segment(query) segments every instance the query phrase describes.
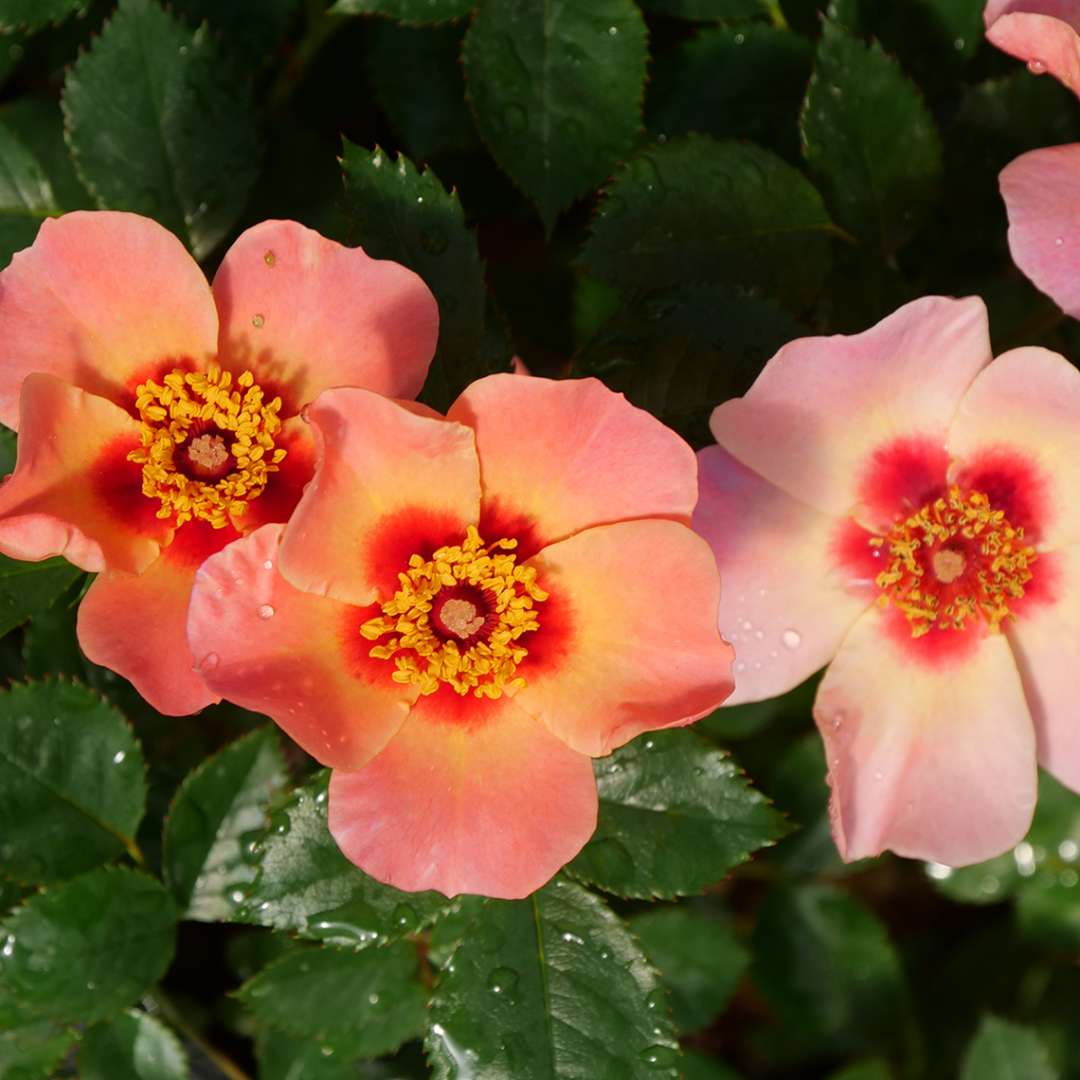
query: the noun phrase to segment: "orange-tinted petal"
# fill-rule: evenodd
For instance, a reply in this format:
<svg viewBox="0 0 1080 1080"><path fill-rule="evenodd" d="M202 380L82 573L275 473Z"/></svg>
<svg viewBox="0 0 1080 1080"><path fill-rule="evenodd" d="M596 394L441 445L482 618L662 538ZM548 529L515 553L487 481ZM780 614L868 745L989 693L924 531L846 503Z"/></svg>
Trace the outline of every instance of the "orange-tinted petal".
<svg viewBox="0 0 1080 1080"><path fill-rule="evenodd" d="M393 593L398 577L414 552L429 555L441 545L461 542L467 526L478 521L480 494L479 472L472 431L457 423L425 417L367 390L348 388L325 391L306 411L320 449L317 470L290 521L282 543L281 572L297 588L361 606Z"/></svg>
<svg viewBox="0 0 1080 1080"><path fill-rule="evenodd" d="M984 12L988 40L1003 51L1028 63L1034 73L1050 73L1075 93L1080 95L1080 6L1077 0L989 0Z"/></svg>
<svg viewBox="0 0 1080 1080"><path fill-rule="evenodd" d="M848 514L859 501L862 475L874 452L899 440L917 437L942 445L950 422L968 385L992 357L985 305L977 298L926 297L908 304L860 335L804 338L789 343L775 355L744 397L720 404L712 415L711 426L718 443L744 464L792 496L834 515Z"/></svg>
<svg viewBox="0 0 1080 1080"><path fill-rule="evenodd" d="M214 280L213 289L221 320L220 354L223 365L238 372L249 369L268 390L283 396L285 416L296 411L328 387L357 386L395 397L414 397L423 385L438 336L438 307L429 289L415 273L392 261L371 259L359 248L346 248L293 221L266 221L244 232L226 254Z"/></svg>
<svg viewBox="0 0 1080 1080"><path fill-rule="evenodd" d="M9 267L0 274L0 335L4 360L0 375L0 423L17 427L19 386L30 372L51 372L84 389L130 407L133 389L143 379L183 362L200 366L216 352L217 318L209 284L177 238L153 220L127 212L77 212L44 221L32 247L15 255Z"/></svg>
<svg viewBox="0 0 1080 1080"><path fill-rule="evenodd" d="M865 568L850 565L838 547L854 529L790 496L735 460L722 448L714 445L699 452L701 492L693 523L695 530L711 544L721 574L720 631L735 648L735 690L725 704L731 705L773 697L796 686L831 660L848 630L877 594L872 580L879 567ZM874 552L866 542L870 534L862 533L865 553Z"/></svg>
<svg viewBox="0 0 1080 1080"><path fill-rule="evenodd" d="M160 503L141 494L141 467L126 460L128 452L140 444L138 422L116 405L48 374L32 374L23 384L16 470L0 489L0 551L19 559L36 560L59 554L92 573L107 568L139 573L151 564L171 535L171 525L155 516Z"/></svg>
<svg viewBox="0 0 1080 1080"><path fill-rule="evenodd" d="M732 691L732 649L721 639L717 626L720 580L712 553L704 540L679 523L653 519L596 527L548 547L528 562L538 570L538 582L551 598L538 605L540 629L520 639L529 652L518 671L528 684L514 696L517 703L575 749L594 756L606 754L643 731L690 723L720 705ZM558 628L557 642L550 641L553 620Z"/></svg>
<svg viewBox="0 0 1080 1080"><path fill-rule="evenodd" d="M696 466L693 453L683 440L648 413L633 406L595 379L557 381L510 374L489 376L470 385L452 407L447 417L473 427L481 466L484 508L480 529L483 537L518 536L525 557L543 546L590 526L643 517L668 517L688 522L696 497Z"/></svg>
<svg viewBox="0 0 1080 1080"><path fill-rule="evenodd" d="M1016 619L1006 624L1007 632L1024 685L1035 726L1040 764L1071 789L1080 792L1080 718L1077 704L1080 699L1080 665L1076 662L1080 647L1080 546L1069 546L1041 559L1051 564L1057 602L1037 603L1021 608Z"/></svg>
<svg viewBox="0 0 1080 1080"><path fill-rule="evenodd" d="M375 613L295 590L277 572L278 545L283 526L267 524L208 559L197 572L189 615L188 636L200 672L215 692L246 708L267 714L309 753L328 766L358 768L379 752L403 721L417 690L391 681L392 664L368 659L371 644L360 635L359 625Z"/></svg>
<svg viewBox="0 0 1080 1080"><path fill-rule="evenodd" d="M238 536L231 528L215 529L200 520L182 525L173 541L145 571L138 575L108 570L98 576L80 604L78 616L78 640L89 659L126 677L157 711L170 715L188 715L220 700L196 669L188 644L186 625L195 573L202 562Z"/></svg>
<svg viewBox="0 0 1080 1080"><path fill-rule="evenodd" d="M329 828L345 855L375 879L408 891L435 889L449 896L467 892L510 899L523 898L541 886L581 850L596 826L597 796L590 758L567 747L505 697L491 703L471 698L480 717L471 723L445 721L439 703L422 697L399 732L369 765L359 772L334 771L329 788Z"/></svg>
<svg viewBox="0 0 1080 1080"><path fill-rule="evenodd" d="M826 673L813 712L826 746L834 837L843 858L853 860L891 850L899 854L955 866L979 862L1002 853L1023 838L1029 826L1037 792L1034 732L1021 681L1004 634L981 635L952 662L921 663L886 631L891 613L872 609L859 620Z"/></svg>

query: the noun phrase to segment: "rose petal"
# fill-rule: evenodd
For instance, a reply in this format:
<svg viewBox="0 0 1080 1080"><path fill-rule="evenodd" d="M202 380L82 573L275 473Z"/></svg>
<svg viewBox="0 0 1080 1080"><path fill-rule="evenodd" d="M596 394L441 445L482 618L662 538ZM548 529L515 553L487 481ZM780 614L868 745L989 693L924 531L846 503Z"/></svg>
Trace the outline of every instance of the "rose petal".
<svg viewBox="0 0 1080 1080"><path fill-rule="evenodd" d="M1015 159L1000 174L999 183L1009 219L1008 242L1014 262L1032 282L1071 315L1080 317L1080 263L1077 256L1080 240L1080 144L1035 149Z"/></svg>
<svg viewBox="0 0 1080 1080"><path fill-rule="evenodd" d="M644 731L689 723L718 707L732 691L731 648L720 637L716 623L720 581L709 545L683 525L665 520L642 520L592 528L544 549L528 563L538 569L538 582L551 596L538 605L540 629L520 639L530 652L518 670L527 683L514 700L578 752L603 755Z"/></svg>
<svg viewBox="0 0 1080 1080"><path fill-rule="evenodd" d="M259 382L283 397L287 416L330 386L358 386L396 397L415 397L424 383L438 336L438 306L429 289L415 273L392 261L371 259L361 248L346 248L293 221L267 221L245 231L227 252L214 279L213 289L221 319L220 354L224 365L237 372L252 369Z"/></svg>
<svg viewBox="0 0 1080 1080"><path fill-rule="evenodd" d="M789 494L833 515L847 515L858 502L861 473L876 450L899 439L917 436L942 442L958 403L974 376L991 358L986 310L981 300L928 297L907 304L866 332L852 336L804 338L786 345L771 360L745 397L722 403L713 413L711 424L716 440L734 457Z"/></svg>
<svg viewBox="0 0 1080 1080"><path fill-rule="evenodd" d="M399 732L368 766L359 772L334 771L329 788L329 828L345 855L374 878L407 891L435 889L449 896L468 892L509 899L524 898L542 885L579 852L595 828L598 803L591 762L553 736L505 697L491 703L474 699L473 722L447 722L438 701L447 691L420 700Z"/></svg>
<svg viewBox="0 0 1080 1080"><path fill-rule="evenodd" d="M368 658L370 643L359 633L359 625L373 613L295 590L276 570L281 525L266 525L207 560L197 572L188 621L189 642L200 672L214 691L243 707L269 715L309 753L328 766L358 768L381 750L402 723L417 690L392 682L393 664Z"/></svg>
<svg viewBox="0 0 1080 1080"><path fill-rule="evenodd" d="M233 525L242 532L249 532L266 523L287 523L298 504L304 489L314 475L316 448L310 425L297 415L284 421L281 431L275 438L275 446L286 450L286 456L279 464L277 472L271 473L266 487L260 495L247 503L244 513L232 517Z"/></svg>
<svg viewBox="0 0 1080 1080"><path fill-rule="evenodd" d="M136 384L180 362L201 366L216 351L217 316L207 280L177 238L155 222L135 214L112 212L77 212L43 221L33 246L15 255L9 267L0 274L0 339L3 343L4 362L0 374L0 422L16 428L20 385L30 372L50 372L90 392L129 406Z"/></svg>
<svg viewBox="0 0 1080 1080"><path fill-rule="evenodd" d="M462 425L420 415L372 392L350 388L326 391L305 411L320 445L317 470L290 521L280 553L282 573L297 588L361 606L392 594L412 553L430 554L441 545L462 541L466 527L479 519L479 469L472 432Z"/></svg>
<svg viewBox="0 0 1080 1080"><path fill-rule="evenodd" d="M143 573L137 575L108 570L97 577L81 602L78 615L78 638L84 652L91 661L111 669L131 681L142 696L159 712L169 715L189 715L221 699L210 689L200 673L194 670L195 660L190 651L186 631L189 604L196 571L203 561L239 536L232 528L215 529L202 521L185 523L177 532L175 539Z"/></svg>
<svg viewBox="0 0 1080 1080"><path fill-rule="evenodd" d="M1003 354L978 376L966 396L949 433L948 444L956 475L979 472L990 475L972 478L968 482L987 492L996 508L1003 509L1012 524L1025 527L1026 538L1047 549L1080 539L1080 508L1074 496L1080 488L1080 373L1062 357L1045 349L1029 347Z"/></svg>
<svg viewBox="0 0 1080 1080"><path fill-rule="evenodd" d="M1080 639L1080 547L1070 546L1055 552L1053 556L1057 602L1033 605L1020 611L1016 620L1007 623L1007 633L1024 685L1035 726L1040 764L1070 788L1080 792L1080 724L1077 717L1077 702L1080 698L1080 665L1076 664Z"/></svg>
<svg viewBox="0 0 1080 1080"><path fill-rule="evenodd" d="M1002 853L1023 838L1029 826L1037 794L1034 729L1017 669L1004 634L987 634L952 663L929 664L918 661L885 632L889 614L874 609L858 620L823 679L813 713L825 743L829 771L833 833L841 855L850 861L885 851L955 866L979 862Z"/></svg>
<svg viewBox="0 0 1080 1080"><path fill-rule="evenodd" d="M635 407L594 379L555 381L518 375L494 375L473 383L450 409L448 418L474 427L482 475L484 514L480 532L488 540L517 535L523 557L548 544L589 526L642 517L663 516L688 522L696 496L696 474L693 453L684 441L646 412Z"/></svg>
<svg viewBox="0 0 1080 1080"><path fill-rule="evenodd" d="M139 573L151 564L171 535L171 525L155 516L160 504L141 493L141 466L127 461L127 453L139 445L139 424L118 406L48 374L31 374L23 384L16 470L0 489L0 550L14 558L37 561L58 554L91 573L108 568Z"/></svg>
<svg viewBox="0 0 1080 1080"><path fill-rule="evenodd" d="M1027 62L1035 73L1050 73L1075 93L1080 94L1080 38L1076 35L1080 28L1080 4L1075 0L990 0L984 12L987 40L1010 55Z"/></svg>
<svg viewBox="0 0 1080 1080"><path fill-rule="evenodd" d="M735 646L735 690L724 704L731 705L772 697L793 688L831 660L848 630L877 594L869 575L878 569L869 558L870 547L862 565L845 562L838 542L846 535L841 522L789 496L735 460L719 446L699 451L700 499L693 518L694 529L708 541L716 557L722 582L719 624L722 635Z"/></svg>

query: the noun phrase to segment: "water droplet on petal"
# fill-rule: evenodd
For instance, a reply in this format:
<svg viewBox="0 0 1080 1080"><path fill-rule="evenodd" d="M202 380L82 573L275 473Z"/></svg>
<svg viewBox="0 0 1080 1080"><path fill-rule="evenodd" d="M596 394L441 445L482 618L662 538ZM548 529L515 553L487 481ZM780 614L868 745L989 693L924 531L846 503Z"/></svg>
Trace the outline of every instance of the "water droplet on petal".
<svg viewBox="0 0 1080 1080"><path fill-rule="evenodd" d="M199 662L197 666L197 670L207 672L215 670L220 662L220 658L218 654L212 652L205 655Z"/></svg>
<svg viewBox="0 0 1080 1080"><path fill-rule="evenodd" d="M782 633L781 638L782 644L789 649L795 649L799 647L801 643L801 636L798 631L791 629L787 629Z"/></svg>
<svg viewBox="0 0 1080 1080"><path fill-rule="evenodd" d="M273 570L273 560L268 559L263 562L263 568L266 570Z"/></svg>
<svg viewBox="0 0 1080 1080"><path fill-rule="evenodd" d="M275 608L269 604L262 604L258 610L258 615L260 619L267 620L273 617L275 613Z"/></svg>
<svg viewBox="0 0 1080 1080"><path fill-rule="evenodd" d="M1027 64L1028 70L1035 75L1043 75L1047 70L1047 66L1044 61L1037 59L1030 59Z"/></svg>
<svg viewBox="0 0 1080 1080"><path fill-rule="evenodd" d="M1064 243L1064 238L1065 237L1061 236L1056 237L1054 242L1056 246L1061 247Z"/></svg>
<svg viewBox="0 0 1080 1080"><path fill-rule="evenodd" d="M263 260L267 267L274 267L276 263L276 256L273 250L268 250L264 253Z"/></svg>
<svg viewBox="0 0 1080 1080"><path fill-rule="evenodd" d="M263 327L265 323L265 319L264 315L260 313L255 313L252 318L252 324L255 328L259 329Z"/></svg>

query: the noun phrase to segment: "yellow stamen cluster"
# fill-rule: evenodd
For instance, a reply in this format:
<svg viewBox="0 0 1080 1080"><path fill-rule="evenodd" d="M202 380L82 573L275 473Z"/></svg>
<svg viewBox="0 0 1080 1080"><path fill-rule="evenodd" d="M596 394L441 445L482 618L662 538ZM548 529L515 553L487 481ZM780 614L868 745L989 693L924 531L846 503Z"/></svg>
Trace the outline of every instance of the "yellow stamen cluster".
<svg viewBox="0 0 1080 1080"><path fill-rule="evenodd" d="M263 492L270 473L276 472L287 451L275 447L275 437L281 429L280 397L264 403L264 393L248 371L233 380L232 374L212 364L206 372L187 372L177 369L164 376L161 383L149 379L136 389L136 405L142 422L141 446L128 455L129 460L143 465L142 494L161 501L158 518L174 518L177 525L198 518L218 528L228 525L230 515L242 515L249 501ZM177 466L177 453L187 453L192 464L213 474L232 456L232 470L216 481L192 479Z"/></svg>
<svg viewBox="0 0 1080 1080"><path fill-rule="evenodd" d="M526 684L515 671L529 651L518 642L523 635L540 627L534 605L549 597L536 583L536 569L516 564L516 540L502 539L486 546L475 527L470 526L463 544L439 548L429 560L412 554L406 572L399 574L400 589L382 607L382 615L364 622L360 632L371 641L394 635L369 651L372 657L395 660L396 669L391 677L397 682L417 685L424 695L435 693L443 683L460 693L495 699ZM469 585L489 599L498 624L484 638L462 650L454 639L445 640L432 626L431 611L441 589ZM455 610L452 606L461 602L450 599L443 610L453 633L473 635L487 619L476 622L477 611Z"/></svg>
<svg viewBox="0 0 1080 1080"><path fill-rule="evenodd" d="M894 527L886 537L875 537L869 542L889 555L889 565L876 577L881 607L893 602L909 619L913 638L927 634L936 624L939 629L963 629L968 619L983 618L994 632L1011 613L1009 603L1024 596L1024 586L1032 577L1030 566L1037 557L1034 547L1023 544L1024 529L1012 526L1001 510L992 509L987 495L973 491L964 496L954 485L946 496L940 497ZM961 578L960 590L942 604L939 592ZM929 559L918 558L922 548L929 552ZM969 556L975 565L967 567Z"/></svg>

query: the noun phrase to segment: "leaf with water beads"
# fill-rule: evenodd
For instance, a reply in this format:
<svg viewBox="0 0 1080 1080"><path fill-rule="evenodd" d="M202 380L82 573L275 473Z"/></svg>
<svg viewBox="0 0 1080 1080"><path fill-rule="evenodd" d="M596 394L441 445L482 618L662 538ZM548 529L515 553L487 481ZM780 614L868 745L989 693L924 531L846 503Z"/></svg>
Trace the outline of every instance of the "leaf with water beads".
<svg viewBox="0 0 1080 1080"><path fill-rule="evenodd" d="M624 925L600 899L572 882L558 879L522 901L486 901L474 909L475 915L435 989L426 1046L436 1080L468 1075L478 1080L596 1080L599 1076L623 1079L678 1077L680 1057L668 1011L667 997L656 974Z"/></svg>
<svg viewBox="0 0 1080 1080"><path fill-rule="evenodd" d="M0 925L0 1029L26 1025L43 1019L84 1024L105 1019L128 1006L164 974L172 957L176 930L176 908L170 896L157 880L135 870L102 867L31 897Z"/></svg>
<svg viewBox="0 0 1080 1080"><path fill-rule="evenodd" d="M960 1080L1057 1080L1059 1073L1052 1063L1048 1051L1035 1030L991 1016L985 1016L966 1052Z"/></svg>
<svg viewBox="0 0 1080 1080"><path fill-rule="evenodd" d="M133 837L143 814L146 794L143 754L126 721L112 706L82 685L60 680L16 686L0 694L0 861L7 875L28 881L52 881L72 876L126 852L135 852Z"/></svg>
<svg viewBox="0 0 1080 1080"><path fill-rule="evenodd" d="M78 1060L80 1080L117 1080L128 1077L144 1080L188 1080L189 1072L187 1058L177 1036L158 1019L142 1011L130 1010L109 1023L96 1025L86 1031L79 1048Z"/></svg>
<svg viewBox="0 0 1080 1080"><path fill-rule="evenodd" d="M272 798L279 794L287 779L276 736L273 728L264 728L243 737L203 763L185 779L175 797L165 823L163 873L186 918L204 921L227 920L234 905L225 893L241 888L255 878L252 847L256 836L265 828L266 809Z"/></svg>
<svg viewBox="0 0 1080 1080"><path fill-rule="evenodd" d="M476 5L477 0L338 0L330 9L331 15L380 15L408 24L436 24L463 18L469 14Z"/></svg>
<svg viewBox="0 0 1080 1080"><path fill-rule="evenodd" d="M393 1052L406 1041L423 1033L427 1008L427 992L417 979L419 959L415 945L401 941L359 952L331 947L298 949L277 960L244 985L236 994L259 1022L297 1037L314 1038L320 1046L343 1058L374 1057ZM328 1003L339 1003L339 1007L328 1008Z"/></svg>
<svg viewBox="0 0 1080 1080"><path fill-rule="evenodd" d="M566 869L575 877L620 896L646 898L696 894L718 881L757 850L773 844L790 830L785 820L749 782L728 756L687 729L647 733L594 764L600 799L599 822L593 838Z"/></svg>
<svg viewBox="0 0 1080 1080"><path fill-rule="evenodd" d="M226 891L235 906L230 919L297 932L302 936L331 943L359 947L383 944L424 928L450 906L450 901L434 892L406 893L375 881L348 861L335 844L327 828L326 807L329 772L325 770L273 809L269 826L263 833L248 837L248 857L257 871L253 882L242 881Z"/></svg>

